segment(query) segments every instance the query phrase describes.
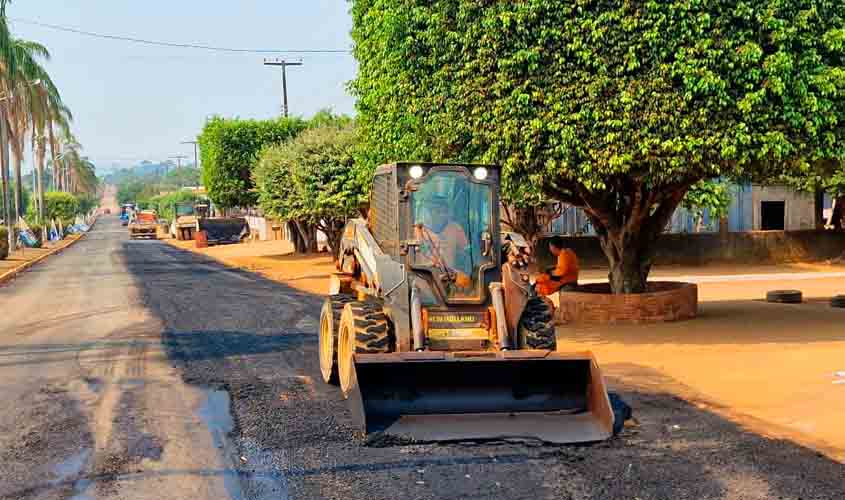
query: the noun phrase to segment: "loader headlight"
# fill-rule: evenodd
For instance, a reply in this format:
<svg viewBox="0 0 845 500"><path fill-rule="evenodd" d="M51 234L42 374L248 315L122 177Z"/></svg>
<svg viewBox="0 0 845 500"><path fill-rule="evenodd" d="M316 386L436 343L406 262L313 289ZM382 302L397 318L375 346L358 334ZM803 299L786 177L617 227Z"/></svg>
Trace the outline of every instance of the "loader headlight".
<svg viewBox="0 0 845 500"><path fill-rule="evenodd" d="M420 166L419 165L415 165L410 168L409 173L412 179L418 179L422 177L424 173L424 169Z"/></svg>
<svg viewBox="0 0 845 500"><path fill-rule="evenodd" d="M488 169L484 167L477 167L473 172L474 177L478 180L482 180L481 181L485 180L488 176Z"/></svg>

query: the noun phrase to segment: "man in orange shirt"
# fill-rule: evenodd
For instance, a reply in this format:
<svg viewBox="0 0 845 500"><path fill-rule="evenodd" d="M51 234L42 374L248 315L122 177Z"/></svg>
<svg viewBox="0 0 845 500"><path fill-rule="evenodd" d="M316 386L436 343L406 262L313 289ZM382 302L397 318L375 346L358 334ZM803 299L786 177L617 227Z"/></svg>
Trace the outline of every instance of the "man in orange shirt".
<svg viewBox="0 0 845 500"><path fill-rule="evenodd" d="M561 290L566 291L572 291L577 290L577 286L579 272L577 256L571 249L564 247L564 241L561 237L555 236L549 241L549 250L556 258L556 266L547 273L541 274L536 278L536 290L539 295L546 296L551 295Z"/></svg>

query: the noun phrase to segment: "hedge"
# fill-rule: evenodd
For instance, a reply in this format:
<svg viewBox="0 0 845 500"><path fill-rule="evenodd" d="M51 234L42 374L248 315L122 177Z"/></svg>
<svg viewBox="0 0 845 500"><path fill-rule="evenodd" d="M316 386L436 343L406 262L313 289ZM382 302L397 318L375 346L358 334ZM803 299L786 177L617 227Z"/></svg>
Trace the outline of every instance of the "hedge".
<svg viewBox="0 0 845 500"><path fill-rule="evenodd" d="M307 127L307 122L299 118L283 118L263 121L255 120L227 119L215 117L208 120L199 138L202 163L202 179L212 201L220 207L242 207L255 206L257 199L252 178L252 172L257 160L259 152L266 146L283 142L297 135Z"/></svg>

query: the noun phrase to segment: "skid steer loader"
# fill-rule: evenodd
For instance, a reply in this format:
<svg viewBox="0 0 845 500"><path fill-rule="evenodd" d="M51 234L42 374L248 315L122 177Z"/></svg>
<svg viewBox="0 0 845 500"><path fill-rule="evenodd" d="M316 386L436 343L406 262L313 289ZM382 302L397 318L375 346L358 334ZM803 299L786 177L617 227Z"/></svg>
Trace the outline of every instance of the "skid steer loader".
<svg viewBox="0 0 845 500"><path fill-rule="evenodd" d="M504 257L499 225L499 167L487 165L399 163L379 167L374 177L367 220L355 219L346 224L328 297L321 312L319 339L319 365L325 382L339 384L356 421L366 433L378 432L418 441L438 441L512 438L534 438L553 443L595 442L612 436L615 418L599 367L591 352L557 353L552 306L535 295L519 245L508 245L510 254Z"/></svg>

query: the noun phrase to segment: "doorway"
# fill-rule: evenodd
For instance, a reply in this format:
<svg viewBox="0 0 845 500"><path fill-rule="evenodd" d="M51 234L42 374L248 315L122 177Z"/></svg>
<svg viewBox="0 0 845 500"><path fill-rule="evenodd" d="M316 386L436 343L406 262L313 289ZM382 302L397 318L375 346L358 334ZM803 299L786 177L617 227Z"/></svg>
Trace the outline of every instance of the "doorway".
<svg viewBox="0 0 845 500"><path fill-rule="evenodd" d="M785 201L763 201L761 204L761 230L785 230Z"/></svg>

